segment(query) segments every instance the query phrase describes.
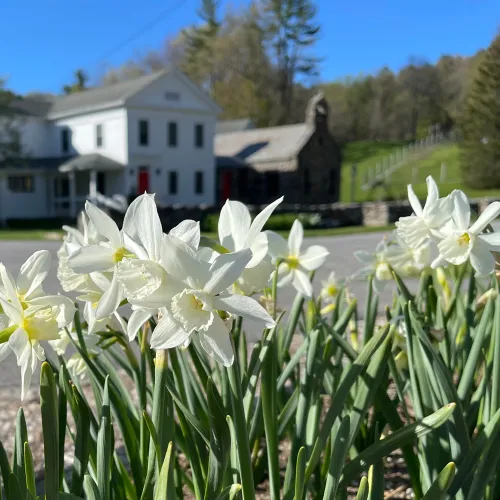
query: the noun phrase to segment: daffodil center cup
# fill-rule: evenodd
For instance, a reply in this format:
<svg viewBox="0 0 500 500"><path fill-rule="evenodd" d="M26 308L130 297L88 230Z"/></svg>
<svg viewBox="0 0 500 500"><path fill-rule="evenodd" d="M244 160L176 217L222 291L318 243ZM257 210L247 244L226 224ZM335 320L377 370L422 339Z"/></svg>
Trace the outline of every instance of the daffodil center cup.
<svg viewBox="0 0 500 500"><path fill-rule="evenodd" d="M297 269L299 266L299 260L297 256L288 256L286 260L286 262L290 269Z"/></svg>
<svg viewBox="0 0 500 500"><path fill-rule="evenodd" d="M338 290L336 286L332 285L331 285L327 287L327 292L329 296L334 296L336 295Z"/></svg>
<svg viewBox="0 0 500 500"><path fill-rule="evenodd" d="M128 251L123 247L116 249L113 256L113 259L115 263L121 262L125 257L130 258L136 257L132 254L132 253Z"/></svg>
<svg viewBox="0 0 500 500"><path fill-rule="evenodd" d="M205 331L209 328L213 321L212 301L212 297L200 290L190 290L186 289L172 298L171 308L173 317L183 326L186 331L190 333L196 330L201 330Z"/></svg>
<svg viewBox="0 0 500 500"><path fill-rule="evenodd" d="M467 232L466 232L462 234L457 240L458 245L462 247L466 247L470 244L471 238L470 234Z"/></svg>

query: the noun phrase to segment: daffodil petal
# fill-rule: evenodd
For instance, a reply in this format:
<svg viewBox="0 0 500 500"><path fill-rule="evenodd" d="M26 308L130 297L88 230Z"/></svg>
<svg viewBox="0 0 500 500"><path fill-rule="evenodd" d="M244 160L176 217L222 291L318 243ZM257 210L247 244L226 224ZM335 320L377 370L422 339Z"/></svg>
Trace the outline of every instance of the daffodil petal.
<svg viewBox="0 0 500 500"><path fill-rule="evenodd" d="M200 344L207 353L218 362L227 367L231 366L234 361L234 354L229 332L222 319L216 316L212 324L206 332L200 332Z"/></svg>
<svg viewBox="0 0 500 500"><path fill-rule="evenodd" d="M235 283L242 273L251 258L251 252L248 248L241 251L232 253L222 254L217 257L211 265L209 271L211 275L203 288L205 292L215 295L225 290Z"/></svg>
<svg viewBox="0 0 500 500"><path fill-rule="evenodd" d="M298 269L293 271L293 281L292 283L295 289L300 293L306 298L312 297L312 286L308 276L302 271Z"/></svg>
<svg viewBox="0 0 500 500"><path fill-rule="evenodd" d="M317 269L323 265L326 259L329 254L328 250L324 247L319 245L314 245L306 249L304 253L300 255L299 260L300 265L310 272Z"/></svg>
<svg viewBox="0 0 500 500"><path fill-rule="evenodd" d="M67 265L74 271L78 273L86 273L107 271L113 268L116 263L114 257L114 250L111 248L98 245L91 245L79 248L76 252L72 253L68 258Z"/></svg>
<svg viewBox="0 0 500 500"><path fill-rule="evenodd" d="M184 330L180 324L168 313L163 315L152 333L151 342L151 347L154 349L167 349L177 347L185 343L188 338L189 338L190 334Z"/></svg>
<svg viewBox="0 0 500 500"><path fill-rule="evenodd" d="M300 221L296 219L293 224L289 234L288 241L288 245L289 255L294 256L299 256L303 241L303 227Z"/></svg>
<svg viewBox="0 0 500 500"><path fill-rule="evenodd" d="M264 308L255 300L249 297L242 295L227 295L214 298L213 304L215 309L217 309L237 315L261 325L265 328L271 328L275 325L274 321Z"/></svg>

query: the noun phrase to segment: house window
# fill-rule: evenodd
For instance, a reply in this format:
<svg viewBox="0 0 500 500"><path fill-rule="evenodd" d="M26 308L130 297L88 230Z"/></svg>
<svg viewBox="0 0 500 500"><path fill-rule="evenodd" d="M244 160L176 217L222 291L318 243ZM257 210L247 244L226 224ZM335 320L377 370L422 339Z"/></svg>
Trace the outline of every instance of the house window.
<svg viewBox="0 0 500 500"><path fill-rule="evenodd" d="M168 125L168 143L169 147L176 147L177 145L177 123L175 122L169 122Z"/></svg>
<svg viewBox="0 0 500 500"><path fill-rule="evenodd" d="M178 191L178 180L177 171L170 171L168 177L168 188L169 194L175 195Z"/></svg>
<svg viewBox="0 0 500 500"><path fill-rule="evenodd" d="M279 193L279 173L277 172L268 172L265 174L266 182L266 189L267 197L273 197L278 195Z"/></svg>
<svg viewBox="0 0 500 500"><path fill-rule="evenodd" d="M69 178L66 176L62 177L56 177L54 180L54 196L57 198L68 198L70 194L69 183Z"/></svg>
<svg viewBox="0 0 500 500"><path fill-rule="evenodd" d="M198 148L203 148L204 144L204 129L203 124L196 124L195 127L195 147Z"/></svg>
<svg viewBox="0 0 500 500"><path fill-rule="evenodd" d="M204 174L202 171L199 171L195 172L195 193L198 194L203 194L204 190Z"/></svg>
<svg viewBox="0 0 500 500"><path fill-rule="evenodd" d="M147 146L149 141L148 132L148 121L146 120L140 120L139 123L139 144L142 146Z"/></svg>
<svg viewBox="0 0 500 500"><path fill-rule="evenodd" d="M63 153L68 153L69 151L69 129L63 129L61 132L61 149Z"/></svg>
<svg viewBox="0 0 500 500"><path fill-rule="evenodd" d="M166 91L164 95L165 95L165 99L168 101L180 101L180 94L177 92Z"/></svg>
<svg viewBox="0 0 500 500"><path fill-rule="evenodd" d="M8 187L11 192L18 193L30 193L34 192L34 177L31 175L18 175L14 176L8 176Z"/></svg>
<svg viewBox="0 0 500 500"><path fill-rule="evenodd" d="M103 129L102 124L97 124L96 127L96 147L99 148L103 146Z"/></svg>
<svg viewBox="0 0 500 500"><path fill-rule="evenodd" d="M305 167L303 173L303 186L304 194L309 194L310 192L311 185L310 182L310 177L309 168L307 167Z"/></svg>

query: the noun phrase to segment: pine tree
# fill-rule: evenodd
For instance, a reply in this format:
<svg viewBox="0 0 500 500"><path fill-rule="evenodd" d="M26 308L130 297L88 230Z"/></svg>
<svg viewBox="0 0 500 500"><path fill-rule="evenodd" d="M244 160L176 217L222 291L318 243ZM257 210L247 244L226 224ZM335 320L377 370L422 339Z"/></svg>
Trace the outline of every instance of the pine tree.
<svg viewBox="0 0 500 500"><path fill-rule="evenodd" d="M80 92L86 89L87 85L88 77L84 70L79 69L74 73L75 79L75 83L71 85L64 85L63 92L68 95L73 93Z"/></svg>
<svg viewBox="0 0 500 500"><path fill-rule="evenodd" d="M473 188L500 188L500 36L497 36L487 50L482 61L479 66L467 97L462 124L463 141L461 147L461 164L462 176L466 184Z"/></svg>
<svg viewBox="0 0 500 500"><path fill-rule="evenodd" d="M273 60L277 70L277 87L279 110L278 122L282 124L289 123L292 115L291 110L293 103L293 91L297 75L309 76L316 74L318 59L310 55L308 49L315 43L320 27L315 23L316 9L311 0L263 0L264 20L263 29L266 34L272 49Z"/></svg>
<svg viewBox="0 0 500 500"><path fill-rule="evenodd" d="M212 98L215 98L215 45L221 24L218 20L218 12L219 0L203 0L201 10L197 13L203 23L199 26L190 28L182 31L186 43L185 54L185 60L182 69L194 80L208 91Z"/></svg>

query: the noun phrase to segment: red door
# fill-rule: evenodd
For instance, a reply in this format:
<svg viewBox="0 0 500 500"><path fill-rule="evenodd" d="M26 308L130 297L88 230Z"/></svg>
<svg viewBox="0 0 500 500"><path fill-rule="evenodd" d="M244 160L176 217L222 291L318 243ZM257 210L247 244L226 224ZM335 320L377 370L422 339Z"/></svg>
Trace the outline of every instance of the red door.
<svg viewBox="0 0 500 500"><path fill-rule="evenodd" d="M149 192L149 171L148 167L141 167L139 168L138 177L138 193L139 195L144 193L145 192Z"/></svg>
<svg viewBox="0 0 500 500"><path fill-rule="evenodd" d="M225 202L231 195L232 173L230 172L225 172L223 173L222 184L222 201Z"/></svg>

